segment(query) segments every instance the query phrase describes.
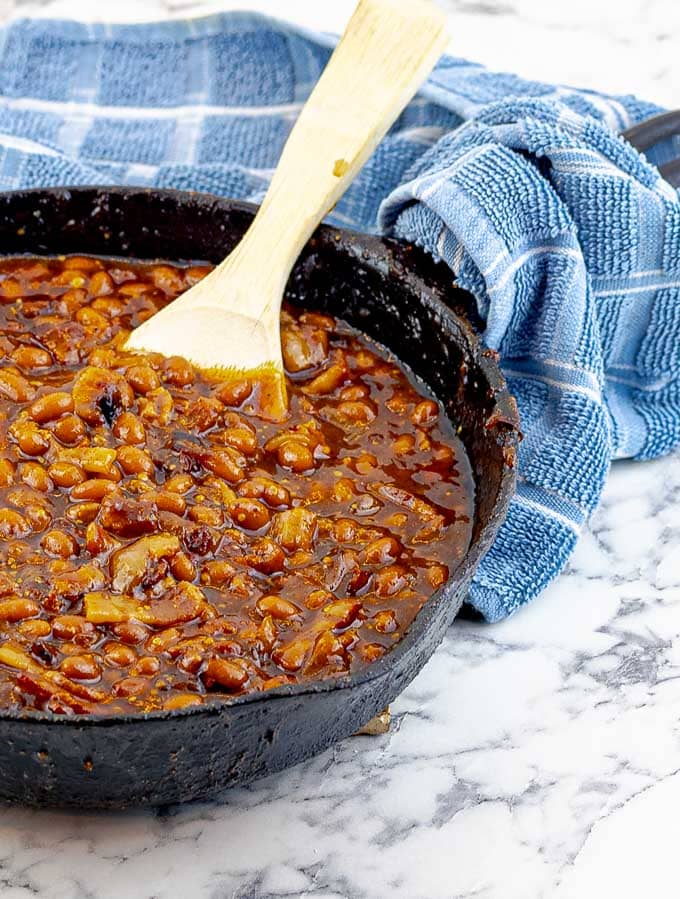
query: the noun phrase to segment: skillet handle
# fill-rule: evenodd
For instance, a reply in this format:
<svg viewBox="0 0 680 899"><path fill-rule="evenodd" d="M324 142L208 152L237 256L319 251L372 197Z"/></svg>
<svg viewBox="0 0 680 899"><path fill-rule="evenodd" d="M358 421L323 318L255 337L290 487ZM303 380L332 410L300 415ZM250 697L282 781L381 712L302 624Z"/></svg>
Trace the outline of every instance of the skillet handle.
<svg viewBox="0 0 680 899"><path fill-rule="evenodd" d="M663 140L676 136L680 136L680 110L674 110L653 117L628 129L620 135L641 153L648 150ZM674 187L680 187L680 157L659 166L659 171L662 177Z"/></svg>

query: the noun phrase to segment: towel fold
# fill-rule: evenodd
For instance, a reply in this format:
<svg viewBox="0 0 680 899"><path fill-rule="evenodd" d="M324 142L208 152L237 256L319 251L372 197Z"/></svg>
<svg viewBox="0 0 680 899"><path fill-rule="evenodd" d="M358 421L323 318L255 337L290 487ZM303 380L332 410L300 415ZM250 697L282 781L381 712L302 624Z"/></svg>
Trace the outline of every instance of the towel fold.
<svg viewBox="0 0 680 899"><path fill-rule="evenodd" d="M537 595L563 567L586 520L598 502L612 458L653 458L680 444L680 199L650 164L616 134L660 109L636 99L543 84L492 72L464 60L444 57L329 218L340 226L391 234L418 244L449 265L458 283L473 294L485 326L484 341L500 352L503 369L519 405L525 437L520 449L518 490L496 542L480 566L469 599L488 621L500 620ZM43 20L18 20L0 32L0 190L66 184L137 184L199 190L260 201L289 130L329 56L335 40L254 15L234 12L195 20L126 26Z"/></svg>

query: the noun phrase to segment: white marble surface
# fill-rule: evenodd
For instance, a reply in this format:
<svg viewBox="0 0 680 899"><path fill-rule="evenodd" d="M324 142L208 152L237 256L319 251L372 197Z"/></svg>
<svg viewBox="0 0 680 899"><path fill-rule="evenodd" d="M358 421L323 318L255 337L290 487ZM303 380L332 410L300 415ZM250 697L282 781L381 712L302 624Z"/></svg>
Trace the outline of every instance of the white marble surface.
<svg viewBox="0 0 680 899"><path fill-rule="evenodd" d="M175 899L275 899L289 897L373 899L473 899L609 899L664 899L680 895L678 845L680 789L680 454L651 464L616 464L602 504L563 577L532 607L497 627L457 623L423 672L394 705L394 724L388 736L352 738L309 763L207 803L150 813L80 814L0 810L0 894L2 898ZM680 104L680 7L675 0L573 0L560 6L535 0L455 0L449 3L456 51L495 66L534 76L640 94L669 105ZM343 0L205 4L182 0L123 0L95 5L89 0L4 4L4 13L63 11L102 18L145 18L235 5L265 8L320 27L339 28L352 4Z"/></svg>

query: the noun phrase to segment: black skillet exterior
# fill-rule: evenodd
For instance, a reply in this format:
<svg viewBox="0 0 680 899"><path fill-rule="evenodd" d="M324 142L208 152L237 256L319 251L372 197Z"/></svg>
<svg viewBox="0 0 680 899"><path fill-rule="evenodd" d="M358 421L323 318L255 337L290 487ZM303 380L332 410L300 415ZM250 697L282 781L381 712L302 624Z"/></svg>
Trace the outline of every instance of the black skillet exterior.
<svg viewBox="0 0 680 899"><path fill-rule="evenodd" d="M481 348L470 325L444 305L468 311L468 296L452 286L450 273L416 249L391 241L320 227L300 259L289 284L289 300L338 314L386 344L430 386L457 424L473 464L477 486L477 503L472 545L463 562L444 587L428 601L408 633L392 652L363 672L344 681L285 687L205 708L108 719L81 717L67 718L0 712L0 799L26 804L94 808L156 805L200 798L295 764L352 733L397 696L430 657L459 610L474 570L504 517L514 488L518 417L492 353ZM0 194L0 249L1 255L79 253L173 260L202 259L216 262L223 258L246 229L254 207L201 194L139 189L58 188Z"/></svg>

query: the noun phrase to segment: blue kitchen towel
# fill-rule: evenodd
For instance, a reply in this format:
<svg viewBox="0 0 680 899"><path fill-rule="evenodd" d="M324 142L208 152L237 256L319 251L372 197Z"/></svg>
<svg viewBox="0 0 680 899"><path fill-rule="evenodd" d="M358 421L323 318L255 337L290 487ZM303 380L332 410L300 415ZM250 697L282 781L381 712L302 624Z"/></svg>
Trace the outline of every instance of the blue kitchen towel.
<svg viewBox="0 0 680 899"><path fill-rule="evenodd" d="M525 437L520 450L518 491L496 542L480 567L471 590L471 602L489 621L500 620L537 595L565 565L587 517L597 505L612 458L648 458L668 452L680 442L680 207L678 193L661 180L656 169L616 135L659 109L635 99L542 84L492 72L464 60L444 56L418 97L410 104L330 217L338 225L389 233L417 243L448 264L458 283L474 295L485 326L485 342L500 351L503 369L519 405ZM194 189L259 201L293 122L325 64L335 40L251 14L235 13L188 21L128 26L41 20L17 20L0 32L0 189L70 184L129 184Z"/></svg>

